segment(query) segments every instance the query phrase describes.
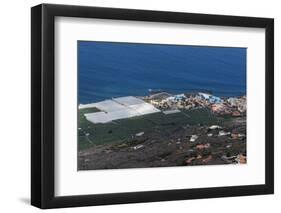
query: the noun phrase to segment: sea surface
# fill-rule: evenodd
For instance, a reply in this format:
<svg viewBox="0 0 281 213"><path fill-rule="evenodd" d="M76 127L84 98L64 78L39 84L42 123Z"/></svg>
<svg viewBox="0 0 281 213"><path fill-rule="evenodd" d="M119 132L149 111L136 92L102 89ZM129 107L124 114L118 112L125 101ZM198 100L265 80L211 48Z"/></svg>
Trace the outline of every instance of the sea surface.
<svg viewBox="0 0 281 213"><path fill-rule="evenodd" d="M175 45L153 44L125 43L85 41L78 41L78 65L79 103L83 104L100 101L111 98L131 95L136 96L143 96L148 95L150 90L164 91L176 94L187 92L210 91L215 95L225 97L246 95L246 48L228 47L218 47Z"/></svg>

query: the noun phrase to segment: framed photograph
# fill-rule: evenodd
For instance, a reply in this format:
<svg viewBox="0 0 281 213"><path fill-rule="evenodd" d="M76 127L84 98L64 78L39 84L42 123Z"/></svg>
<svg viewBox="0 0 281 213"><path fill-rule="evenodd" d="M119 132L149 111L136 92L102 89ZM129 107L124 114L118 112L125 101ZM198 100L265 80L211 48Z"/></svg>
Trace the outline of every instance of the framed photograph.
<svg viewBox="0 0 281 213"><path fill-rule="evenodd" d="M31 204L40 208L52 208L97 205L146 202L268 194L273 194L274 187L274 20L270 18L247 17L108 8L43 4L31 8L32 71L32 109Z"/></svg>

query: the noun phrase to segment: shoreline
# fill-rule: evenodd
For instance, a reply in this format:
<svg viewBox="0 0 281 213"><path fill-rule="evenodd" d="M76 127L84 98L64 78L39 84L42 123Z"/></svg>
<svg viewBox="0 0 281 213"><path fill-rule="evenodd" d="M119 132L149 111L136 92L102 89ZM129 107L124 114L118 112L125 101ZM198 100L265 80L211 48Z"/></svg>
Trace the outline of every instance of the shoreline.
<svg viewBox="0 0 281 213"><path fill-rule="evenodd" d="M204 93L180 94L175 95L159 93L154 96L146 96L141 99L145 104L149 104L158 109L159 112L112 121L104 123L92 123L87 120L84 113L94 109L91 108L79 110L79 129L78 170L134 168L177 166L209 165L230 164L243 164L247 162L246 143L246 114L247 108L246 96L223 98Z"/></svg>
<svg viewBox="0 0 281 213"><path fill-rule="evenodd" d="M98 115L93 118L86 118L90 121L95 123L95 120L99 120L102 115L101 122L110 122L114 120L122 119L161 111L165 114L174 113L179 112L180 109L193 109L202 107L204 108L208 108L214 113L224 115L240 116L246 114L247 106L247 100L246 96L226 97L220 97L207 93L200 92L194 93L190 93L172 94L165 92L159 92L144 96L127 96L115 98L107 99L100 102L91 103L87 104L81 104L77 107L80 109L94 109L94 111L91 115L90 113L84 114L85 116ZM131 114L129 115L121 115L117 116L112 114L110 119L109 114L102 114L102 112L109 113L113 111L122 113L122 109L124 114Z"/></svg>
<svg viewBox="0 0 281 213"><path fill-rule="evenodd" d="M122 94L124 95L106 97L97 99L98 100L86 101L87 102L81 101L80 100L78 105L85 105L93 103L100 102L104 100L108 100L109 99L122 97L127 96L132 96L137 97L143 99L141 98L149 97L149 96L161 93L166 93L171 95L180 94L179 92L172 92L164 90L158 89L160 90L151 91L148 88L148 92L141 94L143 95L137 94ZM226 95L212 94L214 93L210 90L194 90L188 91L188 90L180 93L189 94L204 93L213 95L214 96L219 97L223 99L225 99L233 97L239 98L245 96L246 96L246 92L241 93L232 95Z"/></svg>

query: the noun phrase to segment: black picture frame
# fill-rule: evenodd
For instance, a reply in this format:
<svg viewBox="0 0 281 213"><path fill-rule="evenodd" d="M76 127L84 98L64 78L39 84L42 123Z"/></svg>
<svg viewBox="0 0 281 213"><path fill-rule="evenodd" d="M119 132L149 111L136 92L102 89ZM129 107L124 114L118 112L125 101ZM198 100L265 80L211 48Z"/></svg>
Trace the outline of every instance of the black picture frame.
<svg viewBox="0 0 281 213"><path fill-rule="evenodd" d="M172 12L108 8L96 7L74 6L46 4L42 4L31 8L31 102L31 204L42 209L51 208L70 207L114 204L148 202L190 199L207 198L269 194L274 193L274 20L270 18L263 18L217 15ZM54 52L54 21L57 16L109 19L153 22L230 26L260 28L264 28L266 33L265 64L266 105L265 168L265 184L260 185L232 186L208 188L153 191L122 193L64 196L56 197L54 194L55 185L54 154L55 108L54 61L55 57Z"/></svg>

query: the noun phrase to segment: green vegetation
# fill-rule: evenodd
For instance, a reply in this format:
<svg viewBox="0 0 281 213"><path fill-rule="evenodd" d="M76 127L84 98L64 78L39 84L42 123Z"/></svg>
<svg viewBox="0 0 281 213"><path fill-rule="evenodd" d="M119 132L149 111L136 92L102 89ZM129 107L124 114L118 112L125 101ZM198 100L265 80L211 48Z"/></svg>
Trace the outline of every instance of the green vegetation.
<svg viewBox="0 0 281 213"><path fill-rule="evenodd" d="M187 110L183 110L179 113L169 114L166 115L161 112L152 114L125 119L123 119L104 124L94 124L86 120L84 113L95 112L94 110L99 110L94 108L89 109L85 109L79 110L79 128L78 132L79 144L79 150L86 149L94 145L105 144L122 143L132 141L136 133L145 132L145 135L153 136L153 133L157 132L161 132L163 135L163 137L170 132L184 126L189 125L206 125L217 124L221 121L212 113L207 109L204 108L200 109Z"/></svg>
<svg viewBox="0 0 281 213"><path fill-rule="evenodd" d="M88 113L98 112L101 111L97 108L94 107L90 108L80 109L79 112L83 114Z"/></svg>

